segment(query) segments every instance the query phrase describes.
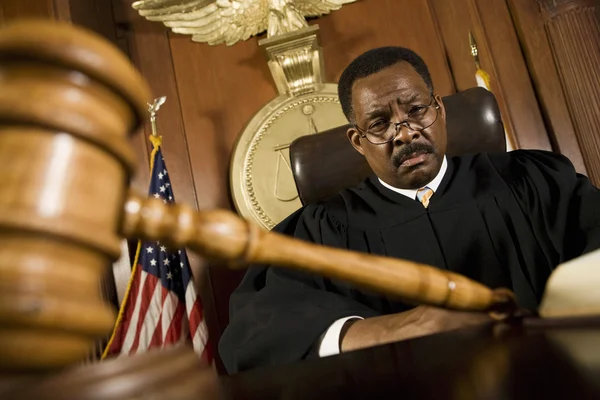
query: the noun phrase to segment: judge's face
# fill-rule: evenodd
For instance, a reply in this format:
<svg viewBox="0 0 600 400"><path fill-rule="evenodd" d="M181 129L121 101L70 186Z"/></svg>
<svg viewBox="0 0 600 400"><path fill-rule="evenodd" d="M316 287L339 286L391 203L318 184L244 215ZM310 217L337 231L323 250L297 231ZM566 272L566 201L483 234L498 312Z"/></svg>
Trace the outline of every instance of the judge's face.
<svg viewBox="0 0 600 400"><path fill-rule="evenodd" d="M445 110L440 97L436 95L432 97L425 82L408 62L399 62L376 73L355 81L352 88L352 104L356 127L349 128L347 135L355 149L363 155L377 176L385 182L397 188L416 189L425 185L435 178L441 167L447 144ZM382 130L390 122L397 123L407 121L415 130L403 124L397 128L392 124L387 131ZM418 126L424 126L435 120L430 126L420 130ZM389 142L381 144L372 143L385 141L385 138L391 138ZM391 132L388 136L380 132ZM373 135L372 132L379 132L379 135Z"/></svg>

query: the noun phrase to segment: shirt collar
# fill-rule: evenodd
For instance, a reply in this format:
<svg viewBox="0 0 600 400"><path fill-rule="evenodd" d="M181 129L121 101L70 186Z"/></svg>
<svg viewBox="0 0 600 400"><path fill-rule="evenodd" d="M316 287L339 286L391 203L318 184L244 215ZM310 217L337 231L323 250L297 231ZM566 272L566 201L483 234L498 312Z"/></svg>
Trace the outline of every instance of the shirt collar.
<svg viewBox="0 0 600 400"><path fill-rule="evenodd" d="M427 186L435 192L438 188L444 176L447 169L447 160L445 155L440 169L436 176L431 182L423 187ZM402 189L394 187L386 183L378 178L381 184L385 187L395 192L403 195L415 200L418 189Z"/></svg>

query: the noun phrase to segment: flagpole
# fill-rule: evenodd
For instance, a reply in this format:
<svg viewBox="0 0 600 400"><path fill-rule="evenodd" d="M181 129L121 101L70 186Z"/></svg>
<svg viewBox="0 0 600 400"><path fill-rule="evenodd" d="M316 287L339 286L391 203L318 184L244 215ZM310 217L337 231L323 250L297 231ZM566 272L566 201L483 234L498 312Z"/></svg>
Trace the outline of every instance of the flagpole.
<svg viewBox="0 0 600 400"><path fill-rule="evenodd" d="M491 92L492 92L491 83L491 79L488 73L484 70L481 67L478 48L475 38L472 32L473 31L469 31L469 37L470 49L472 57L473 57L476 69L475 77L477 84L477 86L482 87ZM514 139L510 136L505 128L505 134L506 150L511 151L515 149Z"/></svg>
<svg viewBox="0 0 600 400"><path fill-rule="evenodd" d="M481 68L478 49L474 36L470 30L469 32L469 39L471 54L474 60L476 68L476 79L479 87L483 87L489 91L491 91L491 84L489 75Z"/></svg>

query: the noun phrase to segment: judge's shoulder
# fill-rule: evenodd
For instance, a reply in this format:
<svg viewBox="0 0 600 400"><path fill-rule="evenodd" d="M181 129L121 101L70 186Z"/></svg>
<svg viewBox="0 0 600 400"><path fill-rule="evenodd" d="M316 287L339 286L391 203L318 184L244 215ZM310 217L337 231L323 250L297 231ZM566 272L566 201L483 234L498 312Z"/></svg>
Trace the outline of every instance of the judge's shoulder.
<svg viewBox="0 0 600 400"><path fill-rule="evenodd" d="M511 181L534 177L540 174L544 175L548 174L558 176L575 177L577 174L573 165L569 159L564 155L542 150L515 150L510 152L500 153L483 153L454 157L452 159L455 165L459 165L461 170L465 173L470 173L485 166L493 168L497 173L507 181Z"/></svg>
<svg viewBox="0 0 600 400"><path fill-rule="evenodd" d="M296 236L298 226L307 225L307 228L314 228L314 225L324 223L335 228L343 228L347 220L347 209L342 194L350 189L345 189L341 192L336 194L315 202L303 206L290 215L273 228L273 231Z"/></svg>

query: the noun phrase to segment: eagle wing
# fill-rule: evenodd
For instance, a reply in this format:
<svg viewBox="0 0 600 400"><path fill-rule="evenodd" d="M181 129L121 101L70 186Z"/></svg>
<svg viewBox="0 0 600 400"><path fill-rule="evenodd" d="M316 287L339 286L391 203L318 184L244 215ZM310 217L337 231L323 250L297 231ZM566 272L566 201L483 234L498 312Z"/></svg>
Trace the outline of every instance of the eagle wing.
<svg viewBox="0 0 600 400"><path fill-rule="evenodd" d="M231 45L267 30L269 10L268 0L188 0L184 2L180 0L140 0L133 3L132 7L138 11L140 15L151 21L160 21L176 33L192 35L192 40L198 42L205 42L211 45L223 44Z"/></svg>
<svg viewBox="0 0 600 400"><path fill-rule="evenodd" d="M312 17L327 14L331 11L334 11L339 9L345 4L351 3L357 0L295 0L293 3L294 7L303 15L306 17Z"/></svg>

